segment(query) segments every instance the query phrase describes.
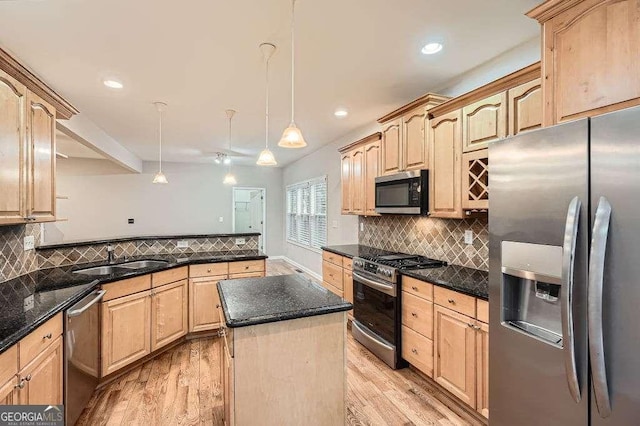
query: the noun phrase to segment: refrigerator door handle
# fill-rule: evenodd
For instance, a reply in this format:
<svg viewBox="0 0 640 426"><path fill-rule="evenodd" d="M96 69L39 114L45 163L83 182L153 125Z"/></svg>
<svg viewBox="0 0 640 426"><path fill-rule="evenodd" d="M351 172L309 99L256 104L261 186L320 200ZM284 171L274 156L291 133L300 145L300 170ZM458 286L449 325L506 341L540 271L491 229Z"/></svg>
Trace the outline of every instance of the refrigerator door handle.
<svg viewBox="0 0 640 426"><path fill-rule="evenodd" d="M572 397L577 404L581 399L580 386L578 381L575 355L573 317L572 307L574 274L575 253L581 204L580 199L576 196L571 201L569 205L566 219L563 249L562 268L563 293L562 296L563 303L561 312L562 313L563 346L565 365L565 369L568 386Z"/></svg>
<svg viewBox="0 0 640 426"><path fill-rule="evenodd" d="M612 209L610 204L605 197L600 197L595 216L592 237L589 271L588 300L588 321L589 349L591 364L593 385L598 412L603 419L611 415L611 407L608 386L604 353L602 296L603 292L605 259L610 220Z"/></svg>

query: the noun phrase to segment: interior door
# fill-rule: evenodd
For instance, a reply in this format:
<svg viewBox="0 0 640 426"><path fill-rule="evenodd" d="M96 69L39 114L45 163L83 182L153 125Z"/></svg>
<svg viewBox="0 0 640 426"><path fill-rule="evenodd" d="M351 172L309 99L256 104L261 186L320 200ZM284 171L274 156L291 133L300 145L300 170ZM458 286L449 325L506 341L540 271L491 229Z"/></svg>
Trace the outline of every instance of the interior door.
<svg viewBox="0 0 640 426"><path fill-rule="evenodd" d="M259 241L260 249L264 252L264 238L263 238L265 226L264 222L265 196L265 190L260 188L234 188L234 218L233 231L239 233L254 233L256 232L261 234Z"/></svg>
<svg viewBox="0 0 640 426"><path fill-rule="evenodd" d="M590 270L589 308L592 381L593 385L591 426L637 424L640 417L640 372L637 355L640 351L640 330L637 325L638 315L640 264L636 259L640 250L640 137L640 107L613 113L591 119L591 203L594 220ZM610 219L607 220L607 202L610 207ZM603 315L598 318L599 308Z"/></svg>
<svg viewBox="0 0 640 426"><path fill-rule="evenodd" d="M589 230L588 203L588 121L582 120L526 133L489 145L490 169L491 207L489 212L490 252L489 292L490 302L490 350L489 409L492 426L529 426L548 425L583 426L588 424L589 404L586 311L587 266ZM540 293L522 292L524 301L538 302L537 307L551 307L556 303L561 303L557 318L561 319L566 302L572 308L574 345L570 345L568 333L560 332L564 340L550 343L512 327L503 321L507 313L524 311L515 309L504 312L502 305L508 306L507 294L510 289L525 289L532 281L513 279L501 270L509 252L503 242L511 242L524 248L522 270L534 265L533 248L542 250L559 250L560 255L542 257L548 261L564 257L565 233L568 215L574 196L581 200L576 238L574 261L572 299L566 299L568 283L563 282L556 301L544 293L544 282L535 280L535 284L541 283ZM570 384L576 382L579 398L576 402L570 391ZM566 363L569 358L575 362L576 374ZM574 357L568 357L567 347L575 350ZM547 320L543 315L537 321Z"/></svg>

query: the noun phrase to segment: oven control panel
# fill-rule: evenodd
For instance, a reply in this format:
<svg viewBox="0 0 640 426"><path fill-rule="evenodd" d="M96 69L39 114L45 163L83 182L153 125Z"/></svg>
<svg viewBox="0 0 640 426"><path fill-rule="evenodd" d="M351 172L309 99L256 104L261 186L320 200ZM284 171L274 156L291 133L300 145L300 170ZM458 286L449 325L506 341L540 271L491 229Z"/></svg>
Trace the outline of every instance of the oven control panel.
<svg viewBox="0 0 640 426"><path fill-rule="evenodd" d="M354 271L361 271L378 277L383 280L395 283L397 279L396 268L384 266L373 262L358 258L353 259L353 267Z"/></svg>

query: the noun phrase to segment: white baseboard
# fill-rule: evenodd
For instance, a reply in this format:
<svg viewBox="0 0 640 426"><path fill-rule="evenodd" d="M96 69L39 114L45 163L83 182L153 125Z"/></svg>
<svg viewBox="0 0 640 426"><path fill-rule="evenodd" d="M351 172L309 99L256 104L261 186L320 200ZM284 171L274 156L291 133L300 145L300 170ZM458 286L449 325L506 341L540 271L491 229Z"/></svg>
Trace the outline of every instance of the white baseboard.
<svg viewBox="0 0 640 426"><path fill-rule="evenodd" d="M318 274L310 269L296 262L285 256L270 256L269 259L272 260L282 260L288 263L296 268L301 270L312 277L319 281L322 281L322 275Z"/></svg>

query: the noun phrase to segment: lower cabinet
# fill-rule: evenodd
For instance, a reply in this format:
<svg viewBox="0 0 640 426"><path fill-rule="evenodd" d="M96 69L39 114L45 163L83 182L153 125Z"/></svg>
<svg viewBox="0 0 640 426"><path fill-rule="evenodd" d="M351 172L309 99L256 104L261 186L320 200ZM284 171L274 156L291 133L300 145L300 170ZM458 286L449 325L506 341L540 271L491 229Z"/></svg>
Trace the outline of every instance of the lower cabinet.
<svg viewBox="0 0 640 426"><path fill-rule="evenodd" d="M63 403L63 340L60 335L46 350L39 355L19 373L18 391L19 396L18 400L20 405L59 405Z"/></svg>
<svg viewBox="0 0 640 426"><path fill-rule="evenodd" d="M489 418L489 327L487 323L478 322L476 328L476 380L477 396L476 407L477 411L485 417Z"/></svg>
<svg viewBox="0 0 640 426"><path fill-rule="evenodd" d="M17 376L14 376L2 386L0 388L0 405L13 405L18 404L18 384L19 384Z"/></svg>
<svg viewBox="0 0 640 426"><path fill-rule="evenodd" d="M188 282L186 279L162 286L152 290L151 323L151 352L187 334L188 330Z"/></svg>
<svg viewBox="0 0 640 426"><path fill-rule="evenodd" d="M343 298L353 304L353 286L352 263L352 259L327 251L323 251L322 282L323 286L338 296ZM353 319L353 311L349 311L348 318Z"/></svg>
<svg viewBox="0 0 640 426"><path fill-rule="evenodd" d="M222 276L202 277L189 279L190 285L189 297L190 301L189 314L189 332L196 332L216 329L220 327L221 320L219 312L215 307L220 304L219 296L217 288L217 283L222 280L227 279L226 275Z"/></svg>
<svg viewBox="0 0 640 426"><path fill-rule="evenodd" d="M434 380L458 398L470 406L475 407L476 397L476 376L475 345L476 341L474 325L475 320L451 310L436 305L434 309L435 346Z"/></svg>
<svg viewBox="0 0 640 426"><path fill-rule="evenodd" d="M102 303L102 352L102 373L103 377L151 353L151 289L128 296L115 299Z"/></svg>
<svg viewBox="0 0 640 426"><path fill-rule="evenodd" d="M224 425L229 426L235 424L234 415L234 401L235 397L234 392L234 364L232 358L231 351L229 347L227 338L222 338L221 369L223 388L223 417Z"/></svg>

